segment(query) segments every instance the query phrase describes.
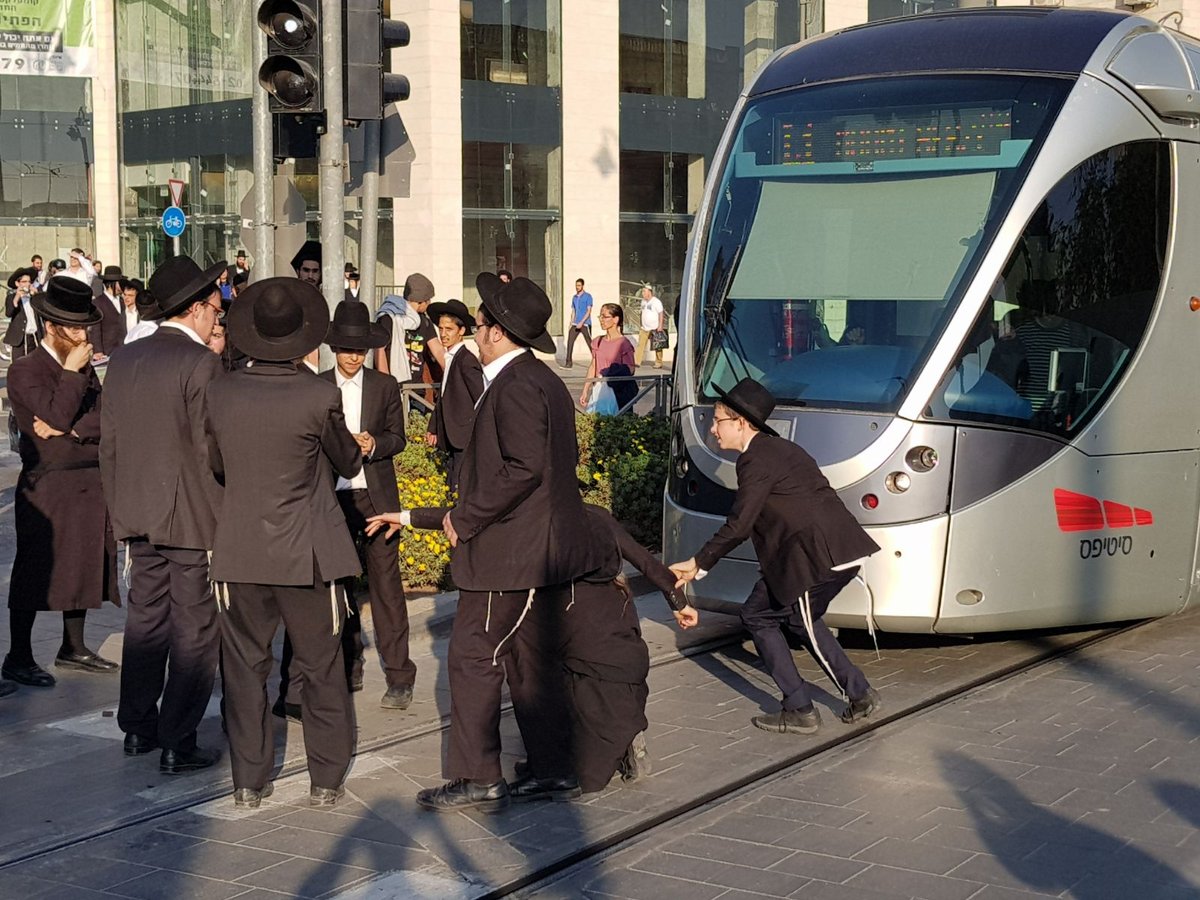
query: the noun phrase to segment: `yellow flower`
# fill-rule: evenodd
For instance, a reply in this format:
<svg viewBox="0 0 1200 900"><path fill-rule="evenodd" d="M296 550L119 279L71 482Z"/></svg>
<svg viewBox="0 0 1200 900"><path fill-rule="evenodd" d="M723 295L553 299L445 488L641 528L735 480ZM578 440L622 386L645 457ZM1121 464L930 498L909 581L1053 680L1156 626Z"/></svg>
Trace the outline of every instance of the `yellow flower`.
<svg viewBox="0 0 1200 900"><path fill-rule="evenodd" d="M411 556L407 556L409 557L406 557L405 561L407 565L413 565L414 563L414 558Z"/></svg>

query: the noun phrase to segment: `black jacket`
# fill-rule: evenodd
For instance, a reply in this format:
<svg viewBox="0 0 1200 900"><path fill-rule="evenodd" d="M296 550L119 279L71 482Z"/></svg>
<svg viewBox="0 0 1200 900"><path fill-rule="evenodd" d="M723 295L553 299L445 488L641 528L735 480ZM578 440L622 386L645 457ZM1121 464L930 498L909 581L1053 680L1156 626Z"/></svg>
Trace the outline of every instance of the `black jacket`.
<svg viewBox="0 0 1200 900"><path fill-rule="evenodd" d="M188 549L211 549L220 489L210 470L205 429L205 394L210 382L222 372L219 357L180 329L164 325L151 335L125 347L111 359L105 378L100 453L104 490L116 539L145 538L155 544Z"/></svg>
<svg viewBox="0 0 1200 900"><path fill-rule="evenodd" d="M370 433L375 440L375 448L372 456L364 460L363 469L371 502L377 513L401 511L393 457L404 450L406 443L402 406L398 384L393 378L364 367L361 371L363 378L360 430ZM337 386L336 368L320 373L319 377Z"/></svg>
<svg viewBox="0 0 1200 900"><path fill-rule="evenodd" d="M709 571L716 562L749 538L753 543L763 575L776 606L787 606L797 601L808 589L833 577L832 567L870 555L879 549L838 497L810 455L793 442L760 432L736 461L738 488L728 519L695 556L699 568Z"/></svg>
<svg viewBox="0 0 1200 900"><path fill-rule="evenodd" d="M476 403L483 392L483 379L481 362L464 346L454 354L444 390L439 398L429 422L428 432L437 436L438 448L447 453L462 451L470 438Z"/></svg>
<svg viewBox="0 0 1200 900"><path fill-rule="evenodd" d="M6 295L5 306L5 314L9 319L9 325L3 337L3 343L10 346L22 345L25 337L26 314L25 305L17 300L16 291L10 289ZM39 343L44 336L44 328L40 317L30 309L35 319L36 336Z"/></svg>
<svg viewBox="0 0 1200 900"><path fill-rule="evenodd" d="M95 352L110 356L115 350L123 345L127 331L123 301L117 298L122 307L121 311L115 308L111 297L106 292L93 302L102 315L101 321L88 328L88 335Z"/></svg>
<svg viewBox="0 0 1200 900"><path fill-rule="evenodd" d="M314 583L314 558L323 582L356 575L362 570L334 489L334 471L349 479L362 468L362 453L345 426L339 389L319 377L297 371L295 364L258 362L215 380L208 389L208 444L213 472L223 479L225 487L212 554L211 573L213 581L302 586Z"/></svg>

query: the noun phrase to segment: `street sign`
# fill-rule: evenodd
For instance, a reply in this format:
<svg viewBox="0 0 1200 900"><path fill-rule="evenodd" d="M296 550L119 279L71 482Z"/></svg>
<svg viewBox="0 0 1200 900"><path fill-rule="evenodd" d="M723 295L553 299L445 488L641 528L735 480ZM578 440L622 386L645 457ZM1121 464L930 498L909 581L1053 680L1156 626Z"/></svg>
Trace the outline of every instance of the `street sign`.
<svg viewBox="0 0 1200 900"><path fill-rule="evenodd" d="M168 179L168 183L172 207L182 207L182 197L185 181L178 179Z"/></svg>
<svg viewBox="0 0 1200 900"><path fill-rule="evenodd" d="M186 225L186 217L183 211L177 206L171 206L163 212L161 222L163 230L167 237L176 238L181 236L185 229Z"/></svg>

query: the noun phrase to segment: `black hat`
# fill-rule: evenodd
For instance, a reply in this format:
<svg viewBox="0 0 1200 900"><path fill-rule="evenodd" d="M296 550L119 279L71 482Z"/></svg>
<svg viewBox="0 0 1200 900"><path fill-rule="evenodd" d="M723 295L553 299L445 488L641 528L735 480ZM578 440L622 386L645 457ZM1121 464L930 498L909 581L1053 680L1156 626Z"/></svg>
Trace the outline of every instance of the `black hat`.
<svg viewBox="0 0 1200 900"><path fill-rule="evenodd" d="M424 302L432 299L435 294L434 285L427 277L420 273L413 273L406 278L402 294L404 299L412 303Z"/></svg>
<svg viewBox="0 0 1200 900"><path fill-rule="evenodd" d="M322 263L322 246L320 242L315 240L306 240L291 261L291 267L295 270L300 270L302 263L306 260L312 260L320 264Z"/></svg>
<svg viewBox="0 0 1200 900"><path fill-rule="evenodd" d="M457 299L451 299L445 302L432 303L427 310L427 314L435 325L441 316L450 316L458 319L465 328L468 335L473 333L474 317L464 303Z"/></svg>
<svg viewBox="0 0 1200 900"><path fill-rule="evenodd" d="M346 272L345 276L347 280L352 281L357 281L361 279L360 273L356 270L351 270Z"/></svg>
<svg viewBox="0 0 1200 900"><path fill-rule="evenodd" d="M232 305L227 317L227 332L235 347L251 358L274 362L295 360L306 355L321 344L329 327L329 312L323 297L313 285L292 277L274 277L253 283Z"/></svg>
<svg viewBox="0 0 1200 900"><path fill-rule="evenodd" d="M115 265L109 265L104 268L101 276L101 280L106 283L117 282L122 282L126 280L120 267Z"/></svg>
<svg viewBox="0 0 1200 900"><path fill-rule="evenodd" d="M235 258L246 258L247 254L244 249L239 249L236 253Z"/></svg>
<svg viewBox="0 0 1200 900"><path fill-rule="evenodd" d="M355 300L340 301L335 308L333 319L326 336L326 341L331 347L355 350L364 350L385 347L389 340L388 332L383 326L372 322L369 309L363 302Z"/></svg>
<svg viewBox="0 0 1200 900"><path fill-rule="evenodd" d="M15 289L17 281L24 276L29 276L31 281L36 281L39 275L38 271L31 267L16 269L8 278L7 285L10 289Z"/></svg>
<svg viewBox="0 0 1200 900"><path fill-rule="evenodd" d="M720 402L747 420L761 432L777 436L777 432L767 424L767 420L773 411L776 403L774 396L763 386L751 378L745 378L740 381L728 392L714 385L715 390L721 398Z"/></svg>
<svg viewBox="0 0 1200 900"><path fill-rule="evenodd" d="M48 269L54 269L65 270L67 267L66 262L60 258L54 258L48 264Z"/></svg>
<svg viewBox="0 0 1200 900"><path fill-rule="evenodd" d="M30 302L34 309L42 318L50 322L68 326L84 327L96 324L102 319L102 315L92 302L93 295L91 286L75 278L67 276L57 276L49 280L46 290L33 296Z"/></svg>
<svg viewBox="0 0 1200 900"><path fill-rule="evenodd" d="M545 327L553 312L552 304L543 290L528 278L518 277L507 283L502 282L498 276L484 271L477 276L476 285L481 297L481 302L496 323L502 326L507 333L518 341L546 353L555 353L556 347L553 339L547 332Z"/></svg>
<svg viewBox="0 0 1200 900"><path fill-rule="evenodd" d="M139 318L143 320L156 320L162 318L162 312L155 298L147 291L143 289L139 289L135 301L135 305Z"/></svg>
<svg viewBox="0 0 1200 900"><path fill-rule="evenodd" d="M159 305L164 318L171 318L198 300L203 299L211 290L215 290L215 284L220 272L228 264L223 260L203 271L189 256L172 257L156 268L149 280L147 288Z"/></svg>

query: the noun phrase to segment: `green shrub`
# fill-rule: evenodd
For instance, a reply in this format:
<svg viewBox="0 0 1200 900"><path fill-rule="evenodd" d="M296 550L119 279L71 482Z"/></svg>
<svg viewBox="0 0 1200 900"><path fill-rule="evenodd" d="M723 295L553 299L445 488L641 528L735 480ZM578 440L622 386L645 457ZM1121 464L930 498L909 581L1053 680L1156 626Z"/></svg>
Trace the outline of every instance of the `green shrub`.
<svg viewBox="0 0 1200 900"><path fill-rule="evenodd" d="M456 498L448 487L442 455L424 442L429 417L418 413L410 413L407 428L407 447L394 459L401 508L452 506ZM450 546L448 540L441 531L426 531L407 528L401 532L398 552L402 574L406 583L412 587L445 589L449 587L448 568Z"/></svg>
<svg viewBox="0 0 1200 900"><path fill-rule="evenodd" d="M639 543L653 549L660 547L663 515L663 491L667 478L669 460L670 428L668 419L660 416L602 416L584 414L577 416L577 432L580 448L579 478L583 488L584 500L608 508Z"/></svg>

